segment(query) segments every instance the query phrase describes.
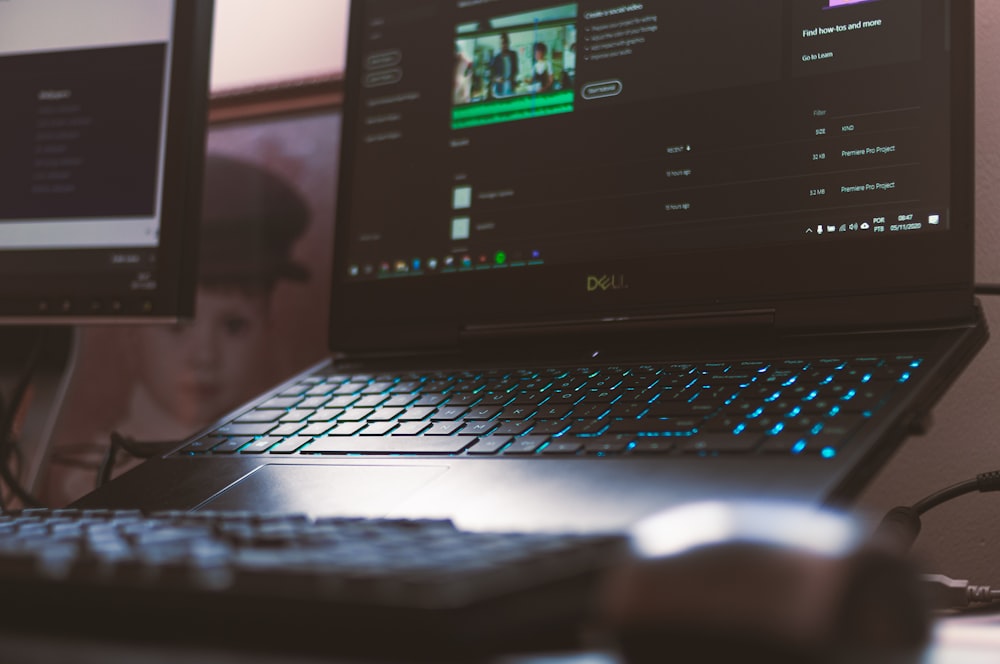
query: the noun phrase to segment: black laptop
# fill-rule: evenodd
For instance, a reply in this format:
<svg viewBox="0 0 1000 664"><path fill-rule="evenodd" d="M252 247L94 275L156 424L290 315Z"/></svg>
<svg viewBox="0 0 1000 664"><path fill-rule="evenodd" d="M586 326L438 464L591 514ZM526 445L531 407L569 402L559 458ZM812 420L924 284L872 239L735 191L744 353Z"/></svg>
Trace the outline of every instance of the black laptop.
<svg viewBox="0 0 1000 664"><path fill-rule="evenodd" d="M973 295L973 10L968 0L680 0L653 2L506 0L357 0L352 2L328 361L263 395L176 449L133 470L78 502L79 506L245 510L355 516L449 517L465 528L616 530L669 505L708 498L775 497L815 503L847 503L923 418L984 342L987 333Z"/></svg>

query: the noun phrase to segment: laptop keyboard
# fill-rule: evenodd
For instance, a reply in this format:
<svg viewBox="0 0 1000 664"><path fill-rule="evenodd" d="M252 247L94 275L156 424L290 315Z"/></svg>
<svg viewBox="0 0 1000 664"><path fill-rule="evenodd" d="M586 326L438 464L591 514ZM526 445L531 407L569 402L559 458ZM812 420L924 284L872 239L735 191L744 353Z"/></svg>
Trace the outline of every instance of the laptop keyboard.
<svg viewBox="0 0 1000 664"><path fill-rule="evenodd" d="M489 533L458 530L450 521L373 519L311 519L302 515L267 515L238 512L163 512L146 515L136 510L32 509L0 515L0 591L5 598L3 613L5 627L160 638L172 641L202 640L255 647L270 640L284 651L301 647L333 653L359 648L366 653L396 652L410 656L414 647L502 648L528 644L546 630L568 639L585 618L602 572L627 555L627 538L620 535Z"/></svg>
<svg viewBox="0 0 1000 664"><path fill-rule="evenodd" d="M305 378L180 450L182 455L435 455L545 457L585 456L774 454L836 457L848 440L921 366L924 359L910 355L756 361L650 364L563 369L426 372L395 374L342 374L328 369Z"/></svg>

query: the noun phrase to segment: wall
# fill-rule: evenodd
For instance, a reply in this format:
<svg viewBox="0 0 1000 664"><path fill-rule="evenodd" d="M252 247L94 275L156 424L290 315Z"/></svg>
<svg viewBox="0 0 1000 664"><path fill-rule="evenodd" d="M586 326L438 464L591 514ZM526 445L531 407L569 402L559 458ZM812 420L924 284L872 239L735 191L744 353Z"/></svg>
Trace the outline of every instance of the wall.
<svg viewBox="0 0 1000 664"><path fill-rule="evenodd" d="M859 503L878 514L897 504L909 504L937 490L1000 467L1000 297L983 297L983 304L994 337L935 409L933 427L927 436L910 439L871 484ZM1000 42L995 37L1000 26L1000 1L980 0L976 4L977 104L977 228L976 275L979 282L1000 282L1000 124ZM995 516L1000 510L1000 494L972 494L928 512L915 552L926 569L1000 587L1000 520Z"/></svg>
<svg viewBox="0 0 1000 664"><path fill-rule="evenodd" d="M342 71L344 67L346 42L346 13L350 3L346 0L216 0L215 28L211 77L211 86L213 91L264 85L286 80L319 76Z"/></svg>

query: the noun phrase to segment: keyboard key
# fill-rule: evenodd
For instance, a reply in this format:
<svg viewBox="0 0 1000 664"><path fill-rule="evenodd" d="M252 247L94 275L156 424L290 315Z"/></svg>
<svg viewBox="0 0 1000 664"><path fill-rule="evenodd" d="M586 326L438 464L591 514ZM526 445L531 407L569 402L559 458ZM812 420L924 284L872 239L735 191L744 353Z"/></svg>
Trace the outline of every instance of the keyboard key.
<svg viewBox="0 0 1000 664"><path fill-rule="evenodd" d="M535 417L539 419L554 420L559 420L568 416L572 411L572 407L564 404L547 404L538 409Z"/></svg>
<svg viewBox="0 0 1000 664"><path fill-rule="evenodd" d="M344 422L338 424L333 428L326 432L327 436L339 437L344 436L353 436L368 425L364 422ZM300 433L304 435L312 435L307 429Z"/></svg>
<svg viewBox="0 0 1000 664"><path fill-rule="evenodd" d="M287 412L282 415L279 422L286 423L294 423L303 422L309 419L316 411L311 410L296 409Z"/></svg>
<svg viewBox="0 0 1000 664"><path fill-rule="evenodd" d="M423 407L408 407L398 418L401 422L414 421L420 421L430 417L435 412L435 408L427 406Z"/></svg>
<svg viewBox="0 0 1000 664"><path fill-rule="evenodd" d="M305 436L293 436L284 439L280 442L272 446L268 450L268 454L293 454L307 443L312 441L312 438Z"/></svg>
<svg viewBox="0 0 1000 664"><path fill-rule="evenodd" d="M259 405L258 408L263 409L275 409L284 410L294 408L298 403L302 401L302 397L282 397L273 397Z"/></svg>
<svg viewBox="0 0 1000 664"><path fill-rule="evenodd" d="M867 421L867 418L860 415L850 414L840 414L840 415L830 418L825 422L820 434L826 439L846 440L850 435Z"/></svg>
<svg viewBox="0 0 1000 664"><path fill-rule="evenodd" d="M308 418L308 422L331 422L341 416L345 412L341 409L333 408L323 408L312 413Z"/></svg>
<svg viewBox="0 0 1000 664"><path fill-rule="evenodd" d="M353 407L346 410L338 417L338 421L343 422L358 422L366 420L375 410L371 408L359 408Z"/></svg>
<svg viewBox="0 0 1000 664"><path fill-rule="evenodd" d="M410 453L431 454L457 454L474 443L476 439L470 436L435 437L413 436L393 436L384 438L364 438L360 437L343 439L321 438L308 445L303 451L307 453L358 454L406 454Z"/></svg>
<svg viewBox="0 0 1000 664"><path fill-rule="evenodd" d="M523 436L519 438L515 438L507 448L503 450L503 455L530 455L535 453L539 447L550 439L546 436Z"/></svg>
<svg viewBox="0 0 1000 664"><path fill-rule="evenodd" d="M233 423L222 426L215 431L215 435L224 436L253 436L266 435L277 426L275 423L254 423L244 424Z"/></svg>
<svg viewBox="0 0 1000 664"><path fill-rule="evenodd" d="M400 381L389 388L389 394L409 394L421 389L421 383L418 381Z"/></svg>
<svg viewBox="0 0 1000 664"><path fill-rule="evenodd" d="M501 410L501 408L494 406L476 406L471 408L465 419L470 420L489 420L496 416Z"/></svg>
<svg viewBox="0 0 1000 664"><path fill-rule="evenodd" d="M575 419L590 419L595 420L600 419L608 413L610 408L609 404L603 403L590 403L585 400L578 405L573 411L572 417Z"/></svg>
<svg viewBox="0 0 1000 664"><path fill-rule="evenodd" d="M570 426L564 430L563 435L584 436L591 436L601 434L609 429L609 420L574 420L576 419L565 422ZM532 430L533 435L536 432Z"/></svg>
<svg viewBox="0 0 1000 664"><path fill-rule="evenodd" d="M583 445L577 442L561 441L556 440L543 447L540 453L547 455L574 455L583 450Z"/></svg>
<svg viewBox="0 0 1000 664"><path fill-rule="evenodd" d="M506 445L514 439L510 436L489 436L478 439L480 440L467 450L467 453L471 455L491 455L495 454Z"/></svg>
<svg viewBox="0 0 1000 664"><path fill-rule="evenodd" d="M543 403L548 400L548 395L542 392L526 392L522 391L517 393L513 401L510 405L519 406L536 406Z"/></svg>
<svg viewBox="0 0 1000 664"><path fill-rule="evenodd" d="M444 403L450 406L471 406L476 404L481 399L478 395L471 393L453 393L449 395Z"/></svg>
<svg viewBox="0 0 1000 664"><path fill-rule="evenodd" d="M504 422L500 422L499 425L494 432L499 435L519 435L525 433L531 428L532 424L530 421L508 421Z"/></svg>
<svg viewBox="0 0 1000 664"><path fill-rule="evenodd" d="M760 452L765 453L788 454L799 454L806 450L808 443L808 437L800 433L784 432L777 435L768 437L763 440L759 447Z"/></svg>
<svg viewBox="0 0 1000 664"><path fill-rule="evenodd" d="M360 430L359 435L366 436L381 436L386 435L398 426L395 422L371 422L364 429Z"/></svg>
<svg viewBox="0 0 1000 664"><path fill-rule="evenodd" d="M347 395L343 395L339 396L336 396L328 400L323 406L330 408L347 408L352 406L359 400L359 396Z"/></svg>
<svg viewBox="0 0 1000 664"><path fill-rule="evenodd" d="M448 406L440 409L432 415L431 419L437 421L450 421L457 420L468 412L468 408L460 406Z"/></svg>
<svg viewBox="0 0 1000 664"><path fill-rule="evenodd" d="M547 403L568 405L573 405L584 396L577 392L557 392L552 393Z"/></svg>
<svg viewBox="0 0 1000 664"><path fill-rule="evenodd" d="M632 419L644 414L650 409L649 403L630 401L625 402L619 402L612 405L608 412L608 417L614 419Z"/></svg>
<svg viewBox="0 0 1000 664"><path fill-rule="evenodd" d="M255 437L247 436L241 436L237 437L231 437L226 439L221 443L213 447L210 451L214 454L234 454L242 447L252 442Z"/></svg>
<svg viewBox="0 0 1000 664"><path fill-rule="evenodd" d="M308 425L298 433L305 436L314 437L324 435L336 426L333 422L319 422Z"/></svg>
<svg viewBox="0 0 1000 664"><path fill-rule="evenodd" d="M571 421L535 420L531 430L532 435L550 435L548 436L560 435L567 431L570 427Z"/></svg>
<svg viewBox="0 0 1000 664"><path fill-rule="evenodd" d="M510 403L514 400L514 395L504 392L498 393L488 393L483 395L479 403L482 406L492 406L503 407Z"/></svg>
<svg viewBox="0 0 1000 664"><path fill-rule="evenodd" d="M325 396L330 394L334 387L325 383L321 383L309 387L305 393L308 396Z"/></svg>
<svg viewBox="0 0 1000 664"><path fill-rule="evenodd" d="M383 422L392 420L398 417L405 412L405 409L401 407L383 407L375 410L368 418L368 422Z"/></svg>
<svg viewBox="0 0 1000 664"><path fill-rule="evenodd" d="M212 449L215 446L225 441L225 438L219 437L207 437L192 442L181 449L181 454L197 454L206 453Z"/></svg>
<svg viewBox="0 0 1000 664"><path fill-rule="evenodd" d="M413 405L419 407L428 407L435 408L443 403L448 399L442 394L432 394L423 394L417 398Z"/></svg>
<svg viewBox="0 0 1000 664"><path fill-rule="evenodd" d="M376 381L365 386L361 391L361 395L381 395L393 387L393 383L382 381Z"/></svg>
<svg viewBox="0 0 1000 664"><path fill-rule="evenodd" d="M627 435L605 435L592 438L585 438L579 440L584 444L585 453L593 455L604 455L621 454L625 452L633 441L634 437Z"/></svg>
<svg viewBox="0 0 1000 664"><path fill-rule="evenodd" d="M311 397L301 400L296 407L300 409L312 410L324 407L332 401L330 397L326 396L321 396L317 397Z"/></svg>
<svg viewBox="0 0 1000 664"><path fill-rule="evenodd" d="M493 422L479 422L473 421L465 424L461 430L463 434L478 436L485 436L495 429L497 427L497 423Z"/></svg>
<svg viewBox="0 0 1000 664"><path fill-rule="evenodd" d="M401 422L392 432L392 436L410 436L419 434L430 426L430 422L423 422L417 421L415 422Z"/></svg>
<svg viewBox="0 0 1000 664"><path fill-rule="evenodd" d="M407 394L403 395L397 394L389 397L382 405L386 407L405 407L411 404L418 396L414 394Z"/></svg>
<svg viewBox="0 0 1000 664"><path fill-rule="evenodd" d="M504 420L523 420L533 415L536 409L521 405L512 405L503 409L499 415L499 419Z"/></svg>
<svg viewBox="0 0 1000 664"><path fill-rule="evenodd" d="M379 393L377 394L370 394L363 396L353 403L352 406L360 408L373 408L378 406L385 402L388 398L388 395Z"/></svg>
<svg viewBox="0 0 1000 664"><path fill-rule="evenodd" d="M845 442L842 436L818 434L809 438L806 447L803 451L803 454L812 455L819 455L828 458L834 457L842 448Z"/></svg>
<svg viewBox="0 0 1000 664"><path fill-rule="evenodd" d="M629 453L639 455L660 455L672 453L676 448L675 444L671 441L663 439L637 439L629 449Z"/></svg>
<svg viewBox="0 0 1000 664"><path fill-rule="evenodd" d="M367 385L367 383L357 382L351 382L343 384L333 391L332 394L339 396L356 395L360 395L360 393Z"/></svg>
<svg viewBox="0 0 1000 664"><path fill-rule="evenodd" d="M306 424L300 423L289 423L280 425L271 431L270 435L281 437L293 436L304 428Z"/></svg>
<svg viewBox="0 0 1000 664"><path fill-rule="evenodd" d="M696 435L680 443L681 451L688 454L721 454L746 453L754 451L764 438L758 435L706 434L704 435Z"/></svg>
<svg viewBox="0 0 1000 664"><path fill-rule="evenodd" d="M239 449L239 454L262 454L267 451L273 446L282 440L274 437L263 437L257 439Z"/></svg>
<svg viewBox="0 0 1000 664"><path fill-rule="evenodd" d="M693 431L700 425L702 420L688 418L660 419L647 417L639 420L618 420L612 421L606 433L619 433L638 434L647 433L651 434L674 433L681 433Z"/></svg>
<svg viewBox="0 0 1000 664"><path fill-rule="evenodd" d="M422 432L422 435L437 436L445 436L453 434L464 426L462 422L446 421L439 422L433 422L430 427L429 427Z"/></svg>

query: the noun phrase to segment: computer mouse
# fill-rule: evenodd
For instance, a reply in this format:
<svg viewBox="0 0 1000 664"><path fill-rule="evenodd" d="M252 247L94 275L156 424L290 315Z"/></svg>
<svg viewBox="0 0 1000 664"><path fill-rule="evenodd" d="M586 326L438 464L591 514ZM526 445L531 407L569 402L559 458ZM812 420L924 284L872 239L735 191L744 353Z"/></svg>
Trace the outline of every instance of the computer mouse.
<svg viewBox="0 0 1000 664"><path fill-rule="evenodd" d="M683 506L653 516L638 523L631 533L633 556L607 576L600 600L601 613L616 645L628 662L878 662L917 661L930 635L930 615L915 572L894 553L871 540L866 524L844 513L783 502L716 502Z"/></svg>

